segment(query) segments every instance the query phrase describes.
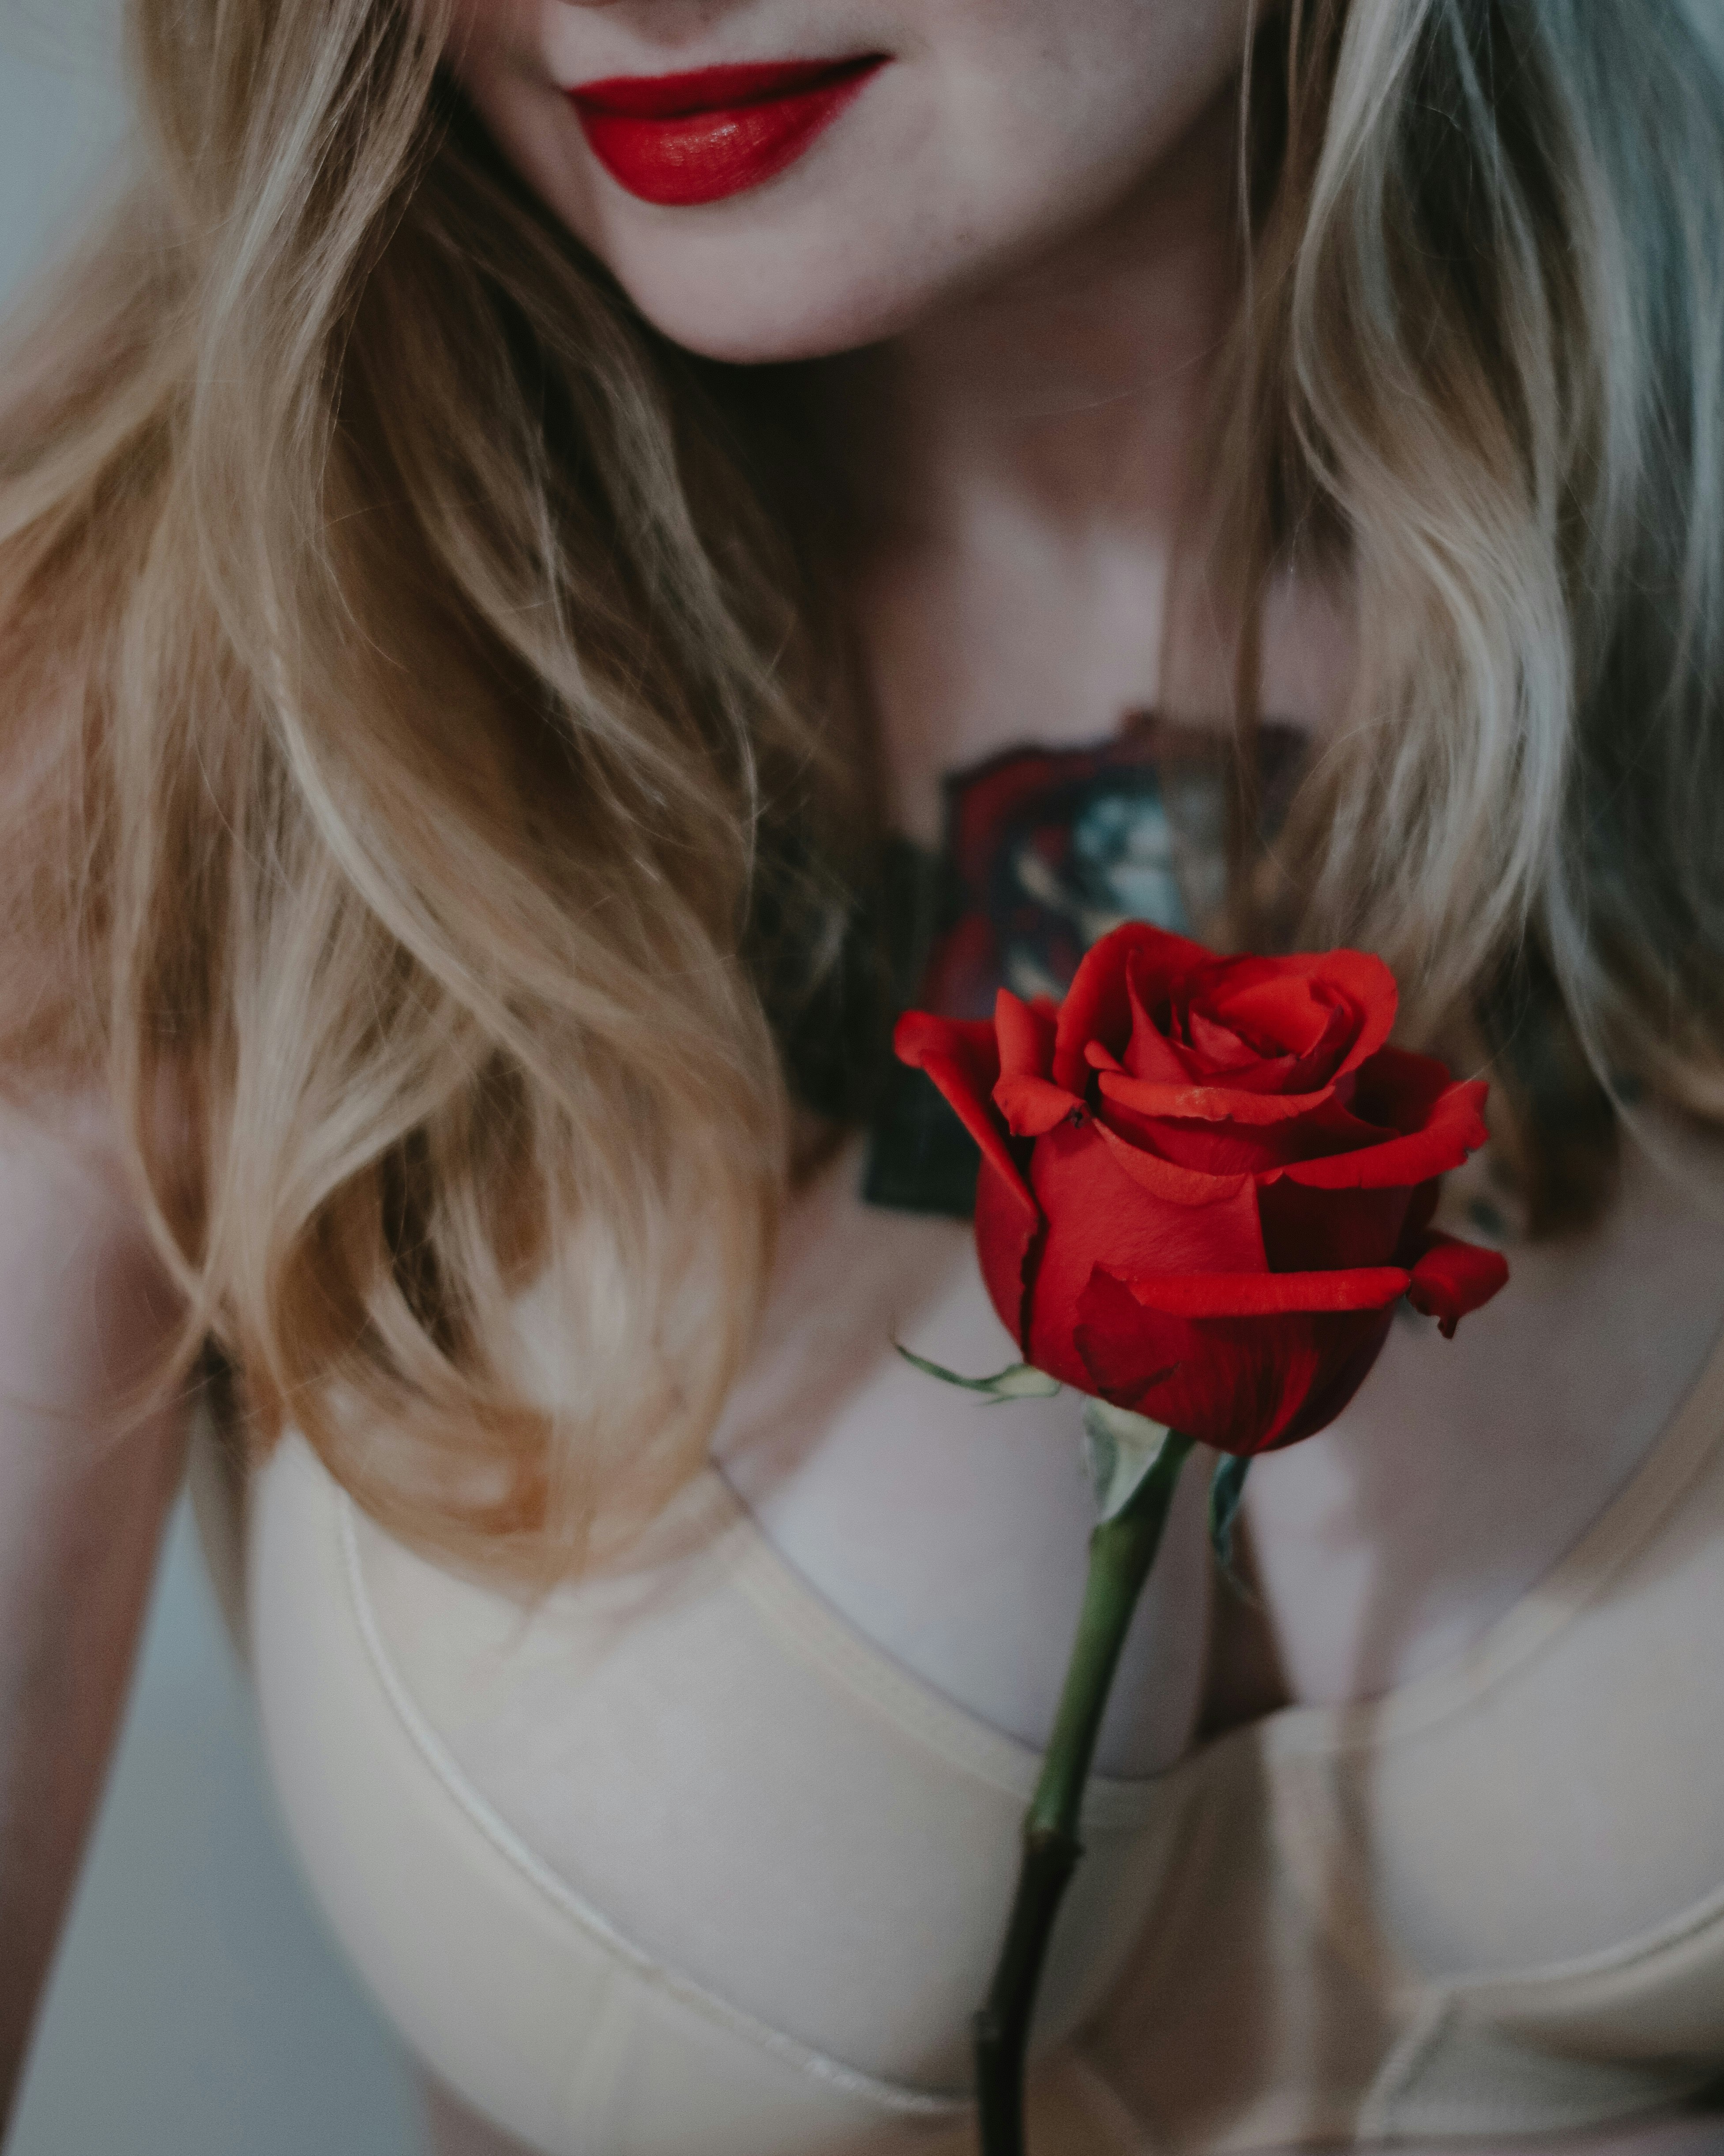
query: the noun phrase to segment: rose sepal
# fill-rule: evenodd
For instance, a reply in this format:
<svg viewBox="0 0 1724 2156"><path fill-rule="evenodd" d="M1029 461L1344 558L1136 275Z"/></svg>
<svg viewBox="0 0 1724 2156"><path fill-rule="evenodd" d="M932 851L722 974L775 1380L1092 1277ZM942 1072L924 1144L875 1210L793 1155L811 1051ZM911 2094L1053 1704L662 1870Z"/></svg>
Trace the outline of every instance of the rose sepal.
<svg viewBox="0 0 1724 2156"><path fill-rule="evenodd" d="M1098 1524L1105 1524L1121 1516L1162 1457L1171 1433L1165 1424L1091 1395L1084 1401L1083 1422L1086 1460L1096 1504Z"/></svg>
<svg viewBox="0 0 1724 2156"><path fill-rule="evenodd" d="M1018 1363L988 1378L972 1379L931 1361L895 1342L895 1349L900 1357L920 1371L951 1385L983 1396L991 1404L1037 1398L1051 1398L1061 1391L1061 1382L1026 1363Z"/></svg>
<svg viewBox="0 0 1724 2156"><path fill-rule="evenodd" d="M1225 1454L1220 1457L1213 1475L1208 1494L1208 1528L1212 1549L1223 1576L1237 1594L1248 1593L1234 1565L1234 1553L1235 1530L1243 1501L1247 1475L1254 1455Z"/></svg>

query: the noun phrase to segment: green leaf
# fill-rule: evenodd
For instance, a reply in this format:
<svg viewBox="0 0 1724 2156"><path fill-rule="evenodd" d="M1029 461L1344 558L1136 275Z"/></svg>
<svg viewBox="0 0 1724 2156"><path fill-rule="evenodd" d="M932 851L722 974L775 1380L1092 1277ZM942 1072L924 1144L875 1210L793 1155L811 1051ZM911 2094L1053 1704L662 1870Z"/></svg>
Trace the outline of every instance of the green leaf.
<svg viewBox="0 0 1724 2156"><path fill-rule="evenodd" d="M966 1378L922 1357L895 1342L894 1345L900 1357L919 1370L945 1383L984 1396L989 1402L996 1404L1017 1399L1053 1397L1062 1389L1059 1381L1025 1363L1014 1364L991 1377L982 1378Z"/></svg>
<svg viewBox="0 0 1724 2156"><path fill-rule="evenodd" d="M1170 1434L1167 1426L1092 1396L1085 1400L1083 1423L1089 1471L1101 1524L1107 1522L1122 1512L1159 1459Z"/></svg>
<svg viewBox="0 0 1724 2156"><path fill-rule="evenodd" d="M1208 1502L1208 1530L1212 1547L1224 1575L1238 1593L1247 1593L1233 1564L1234 1532L1250 1462L1249 1455L1223 1455L1219 1460L1211 1481Z"/></svg>

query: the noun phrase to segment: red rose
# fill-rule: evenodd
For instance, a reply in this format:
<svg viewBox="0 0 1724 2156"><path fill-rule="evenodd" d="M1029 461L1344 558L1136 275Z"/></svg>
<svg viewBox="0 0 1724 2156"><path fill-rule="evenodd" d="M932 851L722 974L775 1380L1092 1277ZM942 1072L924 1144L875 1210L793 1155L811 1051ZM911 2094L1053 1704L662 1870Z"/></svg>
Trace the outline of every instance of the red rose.
<svg viewBox="0 0 1724 2156"><path fill-rule="evenodd" d="M1483 1082L1454 1083L1440 1062L1386 1045L1398 1004L1394 978L1378 959L1348 950L1276 958L1224 957L1154 927L1131 923L1105 937L1085 957L1062 1004L1029 1005L1002 989L992 1024L906 1014L895 1037L899 1056L931 1075L983 1149L975 1224L983 1271L995 1306L1029 1364L1224 1451L1250 1455L1311 1435L1341 1412L1375 1360L1399 1296L1439 1318L1446 1334L1506 1281L1502 1257L1429 1229L1439 1177L1484 1142Z"/></svg>

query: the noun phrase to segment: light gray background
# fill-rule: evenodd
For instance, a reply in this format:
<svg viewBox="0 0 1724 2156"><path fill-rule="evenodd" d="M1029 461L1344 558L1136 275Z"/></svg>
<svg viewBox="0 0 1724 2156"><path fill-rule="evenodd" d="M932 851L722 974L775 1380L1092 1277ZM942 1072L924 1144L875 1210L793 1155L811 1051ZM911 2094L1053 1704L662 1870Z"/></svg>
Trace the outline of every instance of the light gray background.
<svg viewBox="0 0 1724 2156"><path fill-rule="evenodd" d="M54 1974L5 2156L415 2156L423 2145L416 2098L401 2051L326 1944L282 1845L258 1758L248 1699L218 1621L184 1506L176 1517L120 1751ZM78 228L124 137L110 0L0 0L0 305L13 297L31 269Z"/></svg>

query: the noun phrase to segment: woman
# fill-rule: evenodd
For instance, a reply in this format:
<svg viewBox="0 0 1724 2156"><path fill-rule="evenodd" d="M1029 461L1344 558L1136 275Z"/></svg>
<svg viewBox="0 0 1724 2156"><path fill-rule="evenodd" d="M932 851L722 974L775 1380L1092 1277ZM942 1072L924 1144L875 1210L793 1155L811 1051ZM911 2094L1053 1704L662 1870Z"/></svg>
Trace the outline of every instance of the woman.
<svg viewBox="0 0 1724 2156"><path fill-rule="evenodd" d="M1086 1515L1069 1400L972 1415L891 1358L892 1335L960 1367L1000 1351L962 1222L972 1163L880 1054L893 994L962 1010L1008 980L1056 988L1096 932L1134 913L1239 940L1355 941L1397 967L1408 1033L1491 1072L1502 1114L1485 1183L1450 1196L1515 1244L1513 1284L1452 1348L1404 1328L1341 1424L1254 1475L1247 1512L1261 1612L1208 1591L1200 1521L1177 1517L1104 1732L1085 1864L1049 1970L1033 2130L1042 2149L1250 2148L1382 2141L1671 2153L1717 2143L1702 2092L1724 2064L1716 1522L1724 1496L1724 1235L1709 1192L1723 1064L1724 612L1724 20L1700 0L133 0L144 177L23 338L3 418L4 936L0 1663L0 2057L15 2066L90 1810L199 1376L195 1476L219 1566L223 1537L289 1824L337 1930L434 2075L447 2148L744 2152L963 2147L964 2021L989 1965L1080 1584Z"/></svg>

